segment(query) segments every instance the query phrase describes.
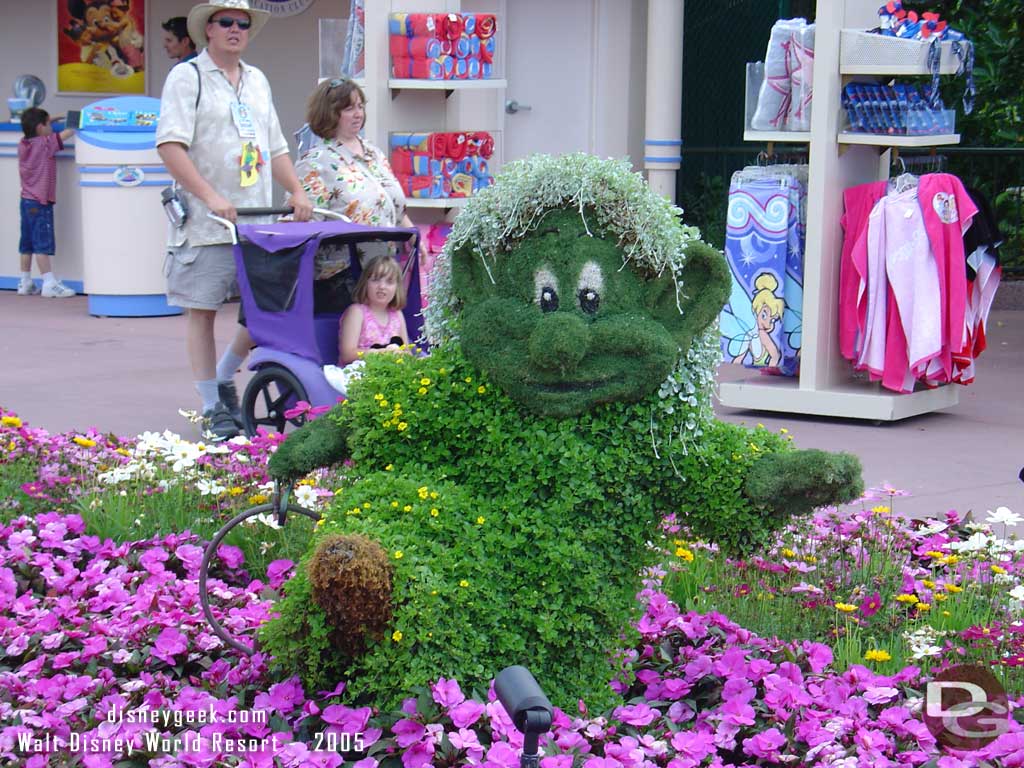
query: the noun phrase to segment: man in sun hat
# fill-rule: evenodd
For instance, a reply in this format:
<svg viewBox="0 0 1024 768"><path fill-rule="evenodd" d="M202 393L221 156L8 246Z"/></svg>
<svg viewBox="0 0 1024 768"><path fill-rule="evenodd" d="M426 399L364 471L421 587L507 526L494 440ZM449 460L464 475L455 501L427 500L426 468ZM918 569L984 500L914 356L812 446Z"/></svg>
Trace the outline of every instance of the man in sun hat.
<svg viewBox="0 0 1024 768"><path fill-rule="evenodd" d="M242 424L233 377L247 354L252 342L247 330L240 326L231 347L217 361L214 332L217 309L236 292L235 269L229 230L206 215L212 213L235 222L238 208L272 206L272 178L288 191L296 220L310 219L313 209L297 177L273 102L270 86L263 72L240 59L251 38L257 35L271 15L249 7L247 0L222 0L194 5L187 17L187 30L202 53L188 63L172 68L163 88L156 142L158 150L188 210L183 226L171 228L165 267L168 303L187 309L187 353L200 397L206 428L222 439L237 435Z"/></svg>

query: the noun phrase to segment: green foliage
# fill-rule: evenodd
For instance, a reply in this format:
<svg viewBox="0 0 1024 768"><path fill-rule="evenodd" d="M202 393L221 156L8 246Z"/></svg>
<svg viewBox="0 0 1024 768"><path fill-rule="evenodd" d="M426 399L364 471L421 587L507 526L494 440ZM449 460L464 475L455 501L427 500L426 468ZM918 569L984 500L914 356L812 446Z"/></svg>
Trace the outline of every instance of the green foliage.
<svg viewBox="0 0 1024 768"><path fill-rule="evenodd" d="M778 507L795 516L809 515L815 508L831 503L847 503L859 497L864 491L859 458L849 453L834 454L814 449L789 454L767 457L753 466L747 475L744 488L747 497L760 500L773 500Z"/></svg>
<svg viewBox="0 0 1024 768"><path fill-rule="evenodd" d="M678 203L684 212L683 217L686 222L698 228L705 242L720 249L725 247L726 218L728 199L728 189L725 179L720 175L709 175L702 172L694 184L682 189Z"/></svg>
<svg viewBox="0 0 1024 768"><path fill-rule="evenodd" d="M37 512L46 510L44 504L24 493L22 486L33 481L37 478L37 463L29 458L23 457L12 461L6 461L0 462L0 524L4 524L15 518L25 514L32 515Z"/></svg>
<svg viewBox="0 0 1024 768"><path fill-rule="evenodd" d="M978 146L1024 146L1024 96L1020 87L1024 79L1024 26L1021 21L1021 6L1019 0L987 0L983 3L972 0L940 0L938 8L926 7L918 10L937 10L956 29L962 32L973 42L975 50L974 74L976 93L974 111L969 115L962 114L959 103L965 85L962 78L945 78L944 98L948 105L958 107L958 130L965 145Z"/></svg>

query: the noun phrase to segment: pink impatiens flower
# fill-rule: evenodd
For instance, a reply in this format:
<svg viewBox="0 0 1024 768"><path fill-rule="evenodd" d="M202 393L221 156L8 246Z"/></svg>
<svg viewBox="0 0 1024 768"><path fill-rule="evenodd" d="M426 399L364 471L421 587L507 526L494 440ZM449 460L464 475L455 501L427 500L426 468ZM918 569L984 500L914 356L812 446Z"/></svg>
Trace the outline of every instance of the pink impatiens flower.
<svg viewBox="0 0 1024 768"><path fill-rule="evenodd" d="M187 644L186 637L177 630L172 627L167 627L160 632L155 641L153 647L153 655L165 661L172 666L175 662L174 656L184 652L187 648Z"/></svg>

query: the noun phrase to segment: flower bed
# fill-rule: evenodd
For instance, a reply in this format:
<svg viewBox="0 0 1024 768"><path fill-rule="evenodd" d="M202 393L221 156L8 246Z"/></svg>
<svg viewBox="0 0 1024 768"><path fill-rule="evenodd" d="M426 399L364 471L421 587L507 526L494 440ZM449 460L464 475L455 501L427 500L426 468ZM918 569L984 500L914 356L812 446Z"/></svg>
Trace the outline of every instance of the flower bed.
<svg viewBox="0 0 1024 768"><path fill-rule="evenodd" d="M522 740L492 691L462 691L455 680L440 680L428 690L411 692L400 711L383 712L346 698L344 682L331 691L304 691L296 679L274 679L271 659L227 650L202 619L197 582L203 539L182 530L118 540L89 532L118 499L161 497L146 515L170 515L161 479L203 508L200 516L229 514L259 492L265 479L260 468L273 438L235 442L223 453L200 451L190 466L168 466L173 438L125 440L94 434L52 436L25 426L12 414L0 413L0 515L0 760L5 764L110 766L114 765L391 766L518 765ZM841 517L819 516L758 561L718 563L713 548L680 539L669 520L666 573L655 573L644 592L639 645L624 652L622 675L611 683L625 698L612 712L559 711L543 746L542 768L689 768L697 766L941 766L1024 766L1024 730L1011 718L1003 735L974 754L943 753L921 718L921 693L928 674L957 658L993 661L1010 685L1022 627L1015 618L1017 546L950 519L943 530L915 531L887 513L865 512ZM226 543L210 583L217 617L235 636L250 636L271 614L277 591L291 573L292 562L264 552L260 563ZM826 644L812 637L766 638L710 609L721 595L778 610L760 613L792 613L811 632L815 610L827 615L817 629L838 634ZM903 632L919 630L945 611L921 609L917 604L946 605L967 624L932 642L897 647ZM314 506L341 478L326 474L308 486L307 503ZM890 577L908 567L911 581L899 587L916 598L913 606L889 594ZM106 484L99 476L140 463L144 453L154 465ZM681 610L660 587L664 576L666 590L701 610ZM888 572L871 553L887 541ZM828 569L846 562L850 572L844 581ZM845 558L826 559L840 536ZM862 660L870 650L885 651L892 659ZM198 483L213 480L224 490L202 492ZM962 594L974 601L967 607L954 607ZM261 525L259 537L278 533ZM987 607L984 623L972 622Z"/></svg>

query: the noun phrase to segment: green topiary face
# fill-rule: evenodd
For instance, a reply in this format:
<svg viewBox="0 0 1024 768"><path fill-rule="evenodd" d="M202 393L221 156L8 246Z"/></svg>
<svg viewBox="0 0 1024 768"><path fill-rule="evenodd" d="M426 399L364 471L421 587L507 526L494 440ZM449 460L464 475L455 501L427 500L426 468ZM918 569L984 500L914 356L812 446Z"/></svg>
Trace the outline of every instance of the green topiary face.
<svg viewBox="0 0 1024 768"><path fill-rule="evenodd" d="M637 402L656 390L671 372L693 337L707 326L720 305L702 313L700 301L677 298L676 283L668 272L646 275L624 262L622 247L613 235L596 228L596 215L558 208L539 219L532 231L489 269L465 247L453 255L453 288L463 304L462 347L466 357L486 372L515 401L537 413L561 417L578 415L604 402ZM724 282L712 263L720 258L701 259L699 255L686 263L686 279L696 285Z"/></svg>

